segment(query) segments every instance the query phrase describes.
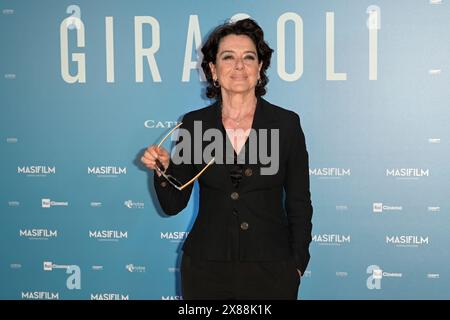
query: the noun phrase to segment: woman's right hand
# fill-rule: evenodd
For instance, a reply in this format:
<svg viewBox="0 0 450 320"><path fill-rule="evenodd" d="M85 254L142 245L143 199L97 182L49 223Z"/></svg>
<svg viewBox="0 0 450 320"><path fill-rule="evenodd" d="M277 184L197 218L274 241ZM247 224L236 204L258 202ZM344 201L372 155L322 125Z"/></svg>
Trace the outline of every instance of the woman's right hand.
<svg viewBox="0 0 450 320"><path fill-rule="evenodd" d="M141 158L141 162L148 168L152 170L156 170L156 172L160 177L160 173L156 168L156 160L160 160L159 161L163 166L165 170L168 168L169 164L170 156L168 152L163 148L156 145L151 145L145 150L144 154Z"/></svg>

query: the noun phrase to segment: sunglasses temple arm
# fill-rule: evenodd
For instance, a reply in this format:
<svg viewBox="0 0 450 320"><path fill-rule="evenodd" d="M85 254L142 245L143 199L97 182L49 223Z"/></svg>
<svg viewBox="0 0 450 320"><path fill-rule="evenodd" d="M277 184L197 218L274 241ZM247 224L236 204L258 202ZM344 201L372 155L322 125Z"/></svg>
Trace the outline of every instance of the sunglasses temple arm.
<svg viewBox="0 0 450 320"><path fill-rule="evenodd" d="M159 148L163 143L176 129L182 125L182 122L181 122L176 126L167 134L166 135L161 141L158 145L157 147Z"/></svg>
<svg viewBox="0 0 450 320"><path fill-rule="evenodd" d="M159 169L158 170L161 174L166 180L168 182L175 188L180 191L182 190L181 187L178 186L169 179L169 176Z"/></svg>
<svg viewBox="0 0 450 320"><path fill-rule="evenodd" d="M204 168L196 175L189 181L178 189L181 191L182 190L194 182L208 167L212 164L215 159L216 158L212 158Z"/></svg>

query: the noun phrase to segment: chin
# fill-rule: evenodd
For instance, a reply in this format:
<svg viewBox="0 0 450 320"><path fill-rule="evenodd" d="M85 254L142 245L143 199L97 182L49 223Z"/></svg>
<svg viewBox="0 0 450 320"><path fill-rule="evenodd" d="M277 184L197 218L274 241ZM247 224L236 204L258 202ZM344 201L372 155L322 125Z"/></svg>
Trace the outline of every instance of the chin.
<svg viewBox="0 0 450 320"><path fill-rule="evenodd" d="M254 90L242 90L234 89L229 91L231 92L229 93L238 94L246 94L252 92L254 93Z"/></svg>
<svg viewBox="0 0 450 320"><path fill-rule="evenodd" d="M231 86L230 91L235 92L247 92L253 90L254 90L254 88L247 85L240 85L236 84L236 85Z"/></svg>

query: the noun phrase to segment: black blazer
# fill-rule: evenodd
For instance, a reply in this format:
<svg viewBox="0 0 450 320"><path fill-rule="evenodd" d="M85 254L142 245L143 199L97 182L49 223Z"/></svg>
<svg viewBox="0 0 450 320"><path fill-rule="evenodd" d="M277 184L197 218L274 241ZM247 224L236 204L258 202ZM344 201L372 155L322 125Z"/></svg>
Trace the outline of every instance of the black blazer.
<svg viewBox="0 0 450 320"><path fill-rule="evenodd" d="M308 155L299 117L296 113L273 105L262 98L258 98L252 128L256 130L263 129L279 129L279 169L275 175L261 175L260 168L265 167L262 160L252 164L248 162L249 139L240 154L245 152L247 161L244 165L242 179L237 189L233 186L230 176L230 164L220 164L214 163L199 177L199 211L195 222L183 246L183 251L191 256L209 260L228 261L232 259L233 243L238 242L238 256L240 261L273 261L293 258L298 269L304 273L310 258L309 249L312 227L312 207L310 197ZM192 190L192 185L181 191L176 190L162 178L154 174L154 185L160 204L166 214L175 215L187 206ZM181 127L193 134L195 121L201 121L202 133L209 128L221 129L224 139L224 145L232 146L222 125L220 103L216 102L210 106L187 113L183 118ZM203 168L207 161L203 160L203 164L173 164L172 158L167 172L185 183ZM201 142L204 149L210 142Z"/></svg>

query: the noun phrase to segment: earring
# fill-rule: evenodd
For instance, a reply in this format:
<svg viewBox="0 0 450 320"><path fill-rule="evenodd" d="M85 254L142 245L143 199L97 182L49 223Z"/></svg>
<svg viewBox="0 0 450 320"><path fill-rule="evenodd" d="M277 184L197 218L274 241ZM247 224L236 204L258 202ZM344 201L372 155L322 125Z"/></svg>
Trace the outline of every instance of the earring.
<svg viewBox="0 0 450 320"><path fill-rule="evenodd" d="M262 79L258 79L257 82L256 86L261 86L262 81L260 80Z"/></svg>
<svg viewBox="0 0 450 320"><path fill-rule="evenodd" d="M220 85L217 79L213 80L213 83L214 87L219 88L220 86Z"/></svg>

